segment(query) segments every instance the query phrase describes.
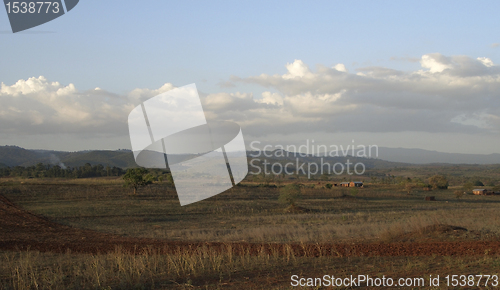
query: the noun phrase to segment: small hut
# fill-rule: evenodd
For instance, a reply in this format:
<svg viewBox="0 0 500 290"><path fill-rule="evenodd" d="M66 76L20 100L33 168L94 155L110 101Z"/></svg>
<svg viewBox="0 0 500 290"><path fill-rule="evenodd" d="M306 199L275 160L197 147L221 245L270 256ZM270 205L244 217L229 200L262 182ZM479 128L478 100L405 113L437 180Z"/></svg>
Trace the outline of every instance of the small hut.
<svg viewBox="0 0 500 290"><path fill-rule="evenodd" d="M358 181L354 181L349 183L349 187L361 187L362 189L363 185L363 182Z"/></svg>
<svg viewBox="0 0 500 290"><path fill-rule="evenodd" d="M473 194L476 195L485 195L487 194L487 190L485 189L473 189Z"/></svg>

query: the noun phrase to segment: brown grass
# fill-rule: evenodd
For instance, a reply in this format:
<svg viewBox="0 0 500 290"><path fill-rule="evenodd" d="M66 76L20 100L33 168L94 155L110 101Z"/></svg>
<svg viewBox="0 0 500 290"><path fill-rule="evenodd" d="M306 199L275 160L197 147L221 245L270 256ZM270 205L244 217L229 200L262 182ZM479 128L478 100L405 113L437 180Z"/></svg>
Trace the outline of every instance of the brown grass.
<svg viewBox="0 0 500 290"><path fill-rule="evenodd" d="M264 187L239 187L191 206L180 207L174 191L164 184L156 184L140 191L136 197L118 179L38 180L9 179L0 181L0 193L24 208L47 217L53 221L77 227L129 236L184 241L241 241L263 243L302 243L379 241L390 242L405 239L410 240L429 239L425 227L441 224L463 227L474 233L460 238L479 240L495 239L500 232L500 196L464 196L457 200L452 190L434 191L437 201L430 203L422 199L429 193L415 191L408 195L396 186L370 186L353 193L340 189L304 188L303 199L296 204L311 211L305 212L283 213L284 206L278 202L278 190ZM146 249L139 255L129 255L118 248L114 253L97 255L40 253L32 251L1 253L0 262L1 289L289 289L290 273L308 275L364 273L404 275L443 274L499 272L500 264L498 257L485 256L468 259L464 257L365 258L295 257L290 247L287 254L235 255L231 249L217 254L206 248L191 253L181 252L171 255L160 255L152 249ZM456 237L447 235L430 236L439 241Z"/></svg>
<svg viewBox="0 0 500 290"><path fill-rule="evenodd" d="M112 253L104 255L60 254L40 253L31 251L19 252L0 252L0 289L290 289L290 275L298 275L302 277L321 277L325 275L334 275L339 278L362 274L374 277L422 277L426 279L431 275L479 274L499 275L500 259L486 253L482 256L468 257L393 257L389 258L379 257L357 257L341 258L321 257L315 258L295 257L291 251L282 255L278 253L262 254L257 256L243 255L234 255L229 247L225 253L215 253L206 248L190 253L181 252L170 255L160 255L151 249L145 249L140 255L131 255L123 252L119 249ZM414 289L432 289L427 286ZM447 289L442 285L439 289Z"/></svg>

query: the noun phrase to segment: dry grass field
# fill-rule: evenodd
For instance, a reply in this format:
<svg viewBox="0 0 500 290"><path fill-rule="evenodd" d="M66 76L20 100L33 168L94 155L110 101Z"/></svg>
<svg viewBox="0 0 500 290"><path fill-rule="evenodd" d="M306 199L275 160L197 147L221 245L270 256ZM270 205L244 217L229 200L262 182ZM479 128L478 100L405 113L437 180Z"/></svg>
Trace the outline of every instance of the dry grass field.
<svg viewBox="0 0 500 290"><path fill-rule="evenodd" d="M415 190L408 194L401 186L373 184L357 190L324 187L326 182L314 181L304 182L302 197L297 203L304 212L286 213L284 205L278 201L279 189L248 182L209 199L180 208L174 189L165 183L157 183L141 189L134 196L129 188L124 188L121 178L95 179L0 179L0 194L5 198L3 212L5 218L0 230L0 280L2 289L291 289L291 275L309 277L363 275L394 277L421 277L453 275L499 274L500 196L479 196L467 195L457 198L453 188L428 192ZM434 195L437 201L424 201L426 195ZM432 289L426 285L413 289ZM446 289L445 284L434 289Z"/></svg>

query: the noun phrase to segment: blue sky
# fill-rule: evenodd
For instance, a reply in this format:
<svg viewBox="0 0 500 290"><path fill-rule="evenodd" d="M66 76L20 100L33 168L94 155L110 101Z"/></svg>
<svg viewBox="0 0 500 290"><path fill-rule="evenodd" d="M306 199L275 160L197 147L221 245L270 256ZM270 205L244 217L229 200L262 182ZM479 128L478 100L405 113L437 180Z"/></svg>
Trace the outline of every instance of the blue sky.
<svg viewBox="0 0 500 290"><path fill-rule="evenodd" d="M4 56L1 61L0 80L6 83L41 75L63 83L73 83L83 90L98 86L117 93L140 87L157 88L167 81L181 86L195 81L201 90L215 93L217 83L234 75L243 77L265 73L272 74L285 72L284 64L300 59L311 66L318 64L329 65L343 63L350 69L370 65L384 65L405 69L413 64L400 61L390 61L391 57L402 58L409 57L420 58L423 54L437 52L447 55L487 56L497 63L500 50L490 46L499 41L498 36L500 2L494 1L477 2L463 1L356 1L202 1L86 1L79 2L77 9L56 20L21 34L3 34L0 48ZM0 31L10 31L6 13L0 14ZM49 31L55 33L31 34L38 31Z"/></svg>
<svg viewBox="0 0 500 290"><path fill-rule="evenodd" d="M500 63L500 40L498 36L500 1L354 1L102 1L82 0L73 10L58 19L24 32L11 34L6 12L0 12L0 82L10 87L20 80L43 76L47 83L58 82L63 88L73 83L79 96L76 102L87 109L93 105L84 103L83 98L100 98L86 91L99 87L110 96L121 96L131 107L130 94L134 89L155 90L167 83L179 86L195 83L203 96L227 93L232 104L238 99L234 94L250 94L254 100L261 100L264 92L280 94L284 105L297 103L297 98L311 92L314 99L324 100L315 89L293 91L294 84L280 84L254 78L263 74L270 76L288 74L287 65L299 60L315 74L321 66L329 68L342 63L351 76L378 68L387 68L411 75L422 69L431 69L432 64L422 65L423 55L438 53L430 58L440 63L453 62L445 72L464 67L478 58L486 58L494 64ZM319 127L316 133L328 143L334 142L324 134L336 134L336 143L347 143L354 137L364 143L392 147L415 147L451 152L500 153L493 144L479 148L468 145L456 145L456 141L481 136L497 142L498 128L491 121L497 117L496 112L488 111L488 100L498 96L490 86L480 102L486 105L469 112L459 106L464 100L448 100L458 107L446 117L441 131L425 127L394 128L380 132L372 128L364 130L357 124L339 131ZM129 147L126 134L126 114L116 118L122 120L120 135L99 131L99 135L84 137L93 143L75 142L71 132L79 136L92 133L92 127L82 128L73 127L62 133L48 127L57 125L57 120L47 122L53 109L38 110L34 107L30 110L41 114L37 121L24 119L22 114L14 116L14 109L4 114L21 119L0 132L5 144L18 145L30 148L48 148L70 150ZM356 90L351 86L344 97L335 99L358 106L354 114L363 116L382 108L388 111L383 116L394 112L394 118L380 123L381 127L400 122L399 110L380 103L368 105L363 96L348 94ZM270 135L285 134L281 141L303 143L312 136L304 133L314 131L313 121L308 118L302 132L287 133L286 126L297 126L283 120L283 128L277 127L267 132L268 142L277 143ZM233 107L233 114L224 115L236 121L247 120L252 114ZM398 91L399 95L419 95L417 84ZM434 140L437 133L448 134L454 145ZM0 104L13 106L5 91L0 97ZM254 129L248 129L250 138L265 138ZM291 107L290 118L306 116ZM445 126L445 122L457 123L458 118L463 126L459 128ZM322 93L335 95L346 88L337 88ZM424 119L430 113L424 107L417 115ZM401 141L403 136L420 136L412 141ZM426 96L442 94L443 88L433 92L425 92ZM33 129L13 130L11 126L28 126ZM339 121L322 115L325 123ZM61 141L57 145L50 140L59 135ZM497 72L489 68L488 77L496 76ZM470 101L476 97L472 91L467 97ZM467 60L452 58L465 55ZM230 80L231 86L219 85ZM38 98L34 93L26 98ZM384 97L373 95L378 101ZM475 132L470 126L480 127ZM411 106L404 109L413 112ZM382 115L373 115L378 120Z"/></svg>

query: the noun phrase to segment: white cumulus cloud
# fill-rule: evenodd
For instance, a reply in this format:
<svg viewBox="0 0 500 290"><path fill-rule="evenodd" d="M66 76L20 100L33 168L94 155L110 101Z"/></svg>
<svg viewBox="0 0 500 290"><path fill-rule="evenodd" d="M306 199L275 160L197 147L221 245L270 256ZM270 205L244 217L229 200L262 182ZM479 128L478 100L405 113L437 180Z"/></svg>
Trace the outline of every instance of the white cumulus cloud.
<svg viewBox="0 0 500 290"><path fill-rule="evenodd" d="M348 73L339 64L331 68L321 66L315 71L311 71L306 64L299 60L286 65L288 72L282 75L271 75L265 74L244 78L233 77L231 81L255 84L268 88L275 88L283 97L282 115L291 116L288 121L283 121L278 125L270 123L265 130L270 131L269 127L274 127L276 132L290 129L309 131L314 127L316 131L389 132L417 131L422 132L455 132L470 133L487 132L496 133L500 131L500 127L494 116L500 116L500 69L487 57L447 56L438 53L424 54L420 60L421 68L413 71L402 71L386 67L365 67L357 69L357 73ZM471 113L481 117L482 122L457 122L457 116ZM299 117L311 127L303 128L294 121ZM264 119L276 112L269 109L258 116Z"/></svg>
<svg viewBox="0 0 500 290"><path fill-rule="evenodd" d="M265 92L263 94L262 92L262 97L263 98L256 100L256 102L266 104L283 106L283 97L279 94L277 93Z"/></svg>
<svg viewBox="0 0 500 290"><path fill-rule="evenodd" d="M320 65L313 71L302 61L297 59L285 65L287 72L281 75L262 74L244 78L234 77L230 78L231 90L240 83L257 85L265 88L260 96L245 91L200 93L207 120L231 120L239 123L248 136L268 136L292 134L305 136L314 132L322 134L344 132L392 133L413 132L464 134L487 134L494 135L500 133L500 69L489 57L447 56L436 53L422 55L420 61L421 67L411 71L404 71L388 67L374 66L357 68L355 72L350 72L341 64L330 67ZM151 97L175 88L173 84L167 83L158 88L138 88L120 96L99 88L81 92L75 85L50 81L41 76L20 80L13 84L0 84L0 133L11 135L61 134L122 136L126 140L128 135L127 116L133 108Z"/></svg>
<svg viewBox="0 0 500 290"><path fill-rule="evenodd" d="M292 64L288 63L286 66L288 73L284 75L283 76L284 79L305 78L313 76L309 68L309 67L300 60L295 60Z"/></svg>

